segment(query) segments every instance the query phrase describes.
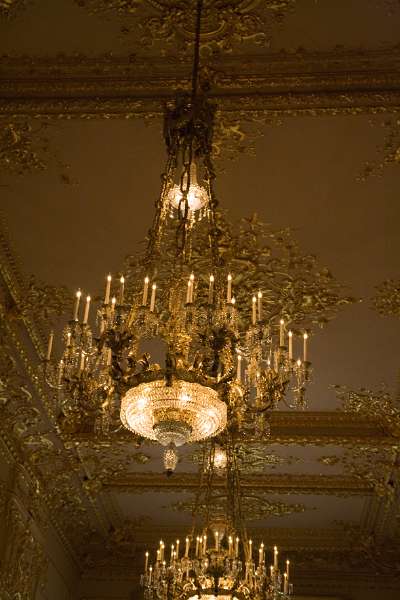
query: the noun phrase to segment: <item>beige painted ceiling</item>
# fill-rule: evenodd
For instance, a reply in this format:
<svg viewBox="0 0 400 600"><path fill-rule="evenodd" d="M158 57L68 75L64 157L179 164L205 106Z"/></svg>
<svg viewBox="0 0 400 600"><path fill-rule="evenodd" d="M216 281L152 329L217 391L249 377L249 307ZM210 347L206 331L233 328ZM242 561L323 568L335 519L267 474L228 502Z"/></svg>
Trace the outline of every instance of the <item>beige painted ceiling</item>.
<svg viewBox="0 0 400 600"><path fill-rule="evenodd" d="M361 301L342 309L337 318L312 336L310 350L314 373L308 395L310 410L333 412L341 406L330 386L341 383L354 388L387 386L394 395L398 367L399 323L393 318L379 316L371 305L376 286L386 279L399 279L400 165L388 163L363 180L366 163L383 163L388 129L382 124L390 118L395 128L399 113L393 109L385 114L355 114L281 115L257 124L256 132L244 140L244 149L232 161L223 156L218 161L217 193L221 203L234 219L256 213L275 228L291 227L303 250L314 254L345 286L345 292ZM33 274L44 282L100 294L106 273L121 271L124 256L134 251L150 224L164 158L160 115L129 120L120 115L116 118L30 119L33 129L47 141L42 155L46 168L21 175L1 174L1 204L12 247L24 277ZM341 539L342 521L370 532L382 501L366 487L347 494L342 490L324 491L324 477L352 475L351 463L341 459L351 450L331 441L325 446L311 440L309 445L273 443L264 447L262 473L267 477L315 476L314 492L294 489L262 492L270 503L300 504L303 510L282 516L265 516L250 525L295 547L292 535ZM32 0L11 19L0 19L0 53L15 57L25 54L53 60L58 53L81 53L89 58L103 54L143 56L146 60L157 59L164 46L161 41L147 49L140 46L134 32L149 7L144 1L132 16L109 13L92 15L90 8L101 2L48 1ZM267 57L285 48L307 71L307 58L298 54L298 48L332 53L355 47L365 53L386 50L398 52L400 37L400 6L395 2L372 0L297 0L280 23L270 20L271 39L263 46L234 44L233 55ZM192 447L183 451L175 488L163 487L159 448L148 443L138 450L125 437L120 448L123 456L134 457L123 473L125 487L111 481L85 503L94 530L92 555L99 551L101 537L131 521L141 523L136 541L140 552L155 531L169 531L173 525L181 536L190 524L190 513L173 510L173 502L193 499L193 488L187 489L184 477L196 473ZM78 451L83 470L90 480L96 466L86 448ZM29 115L14 117L5 111L2 124L28 120ZM143 465L134 461L136 451L146 455ZM330 465L321 460L326 456L339 458ZM224 62L224 53L217 53L212 60ZM166 48L173 66L175 49ZM152 488L159 475L161 489ZM107 456L107 448L94 455Z"/></svg>

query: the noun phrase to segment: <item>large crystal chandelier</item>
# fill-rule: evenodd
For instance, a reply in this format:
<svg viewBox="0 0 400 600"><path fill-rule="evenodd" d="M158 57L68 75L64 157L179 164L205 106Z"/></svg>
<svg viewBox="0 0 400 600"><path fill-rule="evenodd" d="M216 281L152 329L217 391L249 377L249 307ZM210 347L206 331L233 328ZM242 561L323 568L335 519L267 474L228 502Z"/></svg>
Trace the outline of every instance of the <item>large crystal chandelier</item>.
<svg viewBox="0 0 400 600"><path fill-rule="evenodd" d="M199 82L199 50L202 1L198 1L196 17L196 32L191 94L179 96L165 111L164 134L167 152L167 160L160 195L156 203L153 223L148 234L146 251L127 263L124 275L106 277L103 300L93 317L90 313L92 299L77 292L72 317L64 329L62 359L52 360L53 333L50 337L45 365L45 379L57 393L62 419L71 431L107 433L114 425L117 410L124 426L138 436L157 441L166 447L165 466L170 473L177 463L176 448L184 443L208 439L225 429L228 417L239 428L248 427L258 436L268 431L268 415L287 395L291 406L305 407L304 391L310 376L308 353L309 331L292 315L293 297L277 306L265 282L268 271L261 259L257 268L247 268L254 258L251 245L257 237L257 225L249 224L250 237L242 239L243 248L229 240L230 226L219 210L214 188L215 170L211 160L215 111ZM298 294L301 299L300 321L307 307L303 306L307 282L302 280ZM259 251L263 258L269 254L266 246ZM152 356L162 353L163 357L158 363ZM302 347L295 356L295 343Z"/></svg>
<svg viewBox="0 0 400 600"><path fill-rule="evenodd" d="M204 453L202 470L205 477L200 477L200 482L193 509L193 528L181 546L179 538L168 544L161 539L158 549L153 553L146 551L144 559L144 572L141 577L145 600L172 600L184 598L190 600L270 600L287 599L293 594L293 586L290 580L290 561L286 559L284 571L279 568L279 554L277 546L268 549L262 541L257 549L248 535L244 519L241 499L240 478L232 429L229 427L223 438L223 447L212 444L209 451ZM213 496L213 475L221 476L220 467L217 467L217 458L223 449L226 460L225 468L226 502L223 514L216 514ZM199 528L199 513L203 521Z"/></svg>

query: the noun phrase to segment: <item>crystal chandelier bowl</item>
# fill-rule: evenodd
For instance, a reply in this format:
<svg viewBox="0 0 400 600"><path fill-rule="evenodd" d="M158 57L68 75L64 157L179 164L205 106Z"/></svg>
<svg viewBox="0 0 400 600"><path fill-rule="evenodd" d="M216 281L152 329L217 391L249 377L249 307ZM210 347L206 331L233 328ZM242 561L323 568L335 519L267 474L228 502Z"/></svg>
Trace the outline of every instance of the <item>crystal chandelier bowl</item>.
<svg viewBox="0 0 400 600"><path fill-rule="evenodd" d="M197 383L193 383L180 380L174 381L171 386L166 385L165 380L158 380L147 383L143 383L128 390L121 402L121 421L126 428L139 435L158 442L165 446L172 443L179 446L187 442L199 441L216 435L225 428L227 421L227 408L225 403L220 400L216 391L209 387Z"/></svg>
<svg viewBox="0 0 400 600"><path fill-rule="evenodd" d="M188 207L191 212L197 211L204 207L208 202L209 198L206 189L197 184L191 184L187 196ZM176 209L181 208L181 212L185 210L182 191L178 185L174 185L170 192L169 197L170 204Z"/></svg>

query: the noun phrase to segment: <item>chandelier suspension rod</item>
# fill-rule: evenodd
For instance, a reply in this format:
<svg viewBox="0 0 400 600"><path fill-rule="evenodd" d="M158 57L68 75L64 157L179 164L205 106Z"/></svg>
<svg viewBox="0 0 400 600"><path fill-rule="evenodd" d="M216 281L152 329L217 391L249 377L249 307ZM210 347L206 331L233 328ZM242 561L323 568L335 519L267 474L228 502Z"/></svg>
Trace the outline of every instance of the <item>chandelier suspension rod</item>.
<svg viewBox="0 0 400 600"><path fill-rule="evenodd" d="M203 5L203 0L197 0L196 15L195 41L194 46L193 66L192 77L192 104L193 104L197 96L199 68L200 58L200 44L201 24L201 20Z"/></svg>

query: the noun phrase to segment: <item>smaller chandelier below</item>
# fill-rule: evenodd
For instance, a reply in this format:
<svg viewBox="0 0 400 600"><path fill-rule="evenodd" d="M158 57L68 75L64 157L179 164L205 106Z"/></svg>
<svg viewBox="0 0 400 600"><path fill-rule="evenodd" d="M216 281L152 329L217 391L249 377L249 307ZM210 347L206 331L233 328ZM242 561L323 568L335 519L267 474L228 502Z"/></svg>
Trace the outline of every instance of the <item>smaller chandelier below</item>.
<svg viewBox="0 0 400 600"><path fill-rule="evenodd" d="M175 448L189 442L193 442L207 439L216 435L226 427L227 419L227 405L220 400L216 391L206 386L181 380L175 381L170 385L166 385L165 380L160 379L131 388L121 400L121 420L124 426L132 432L148 439L154 440L171 450L169 465L175 465L166 469L172 471L177 462L171 458Z"/></svg>

